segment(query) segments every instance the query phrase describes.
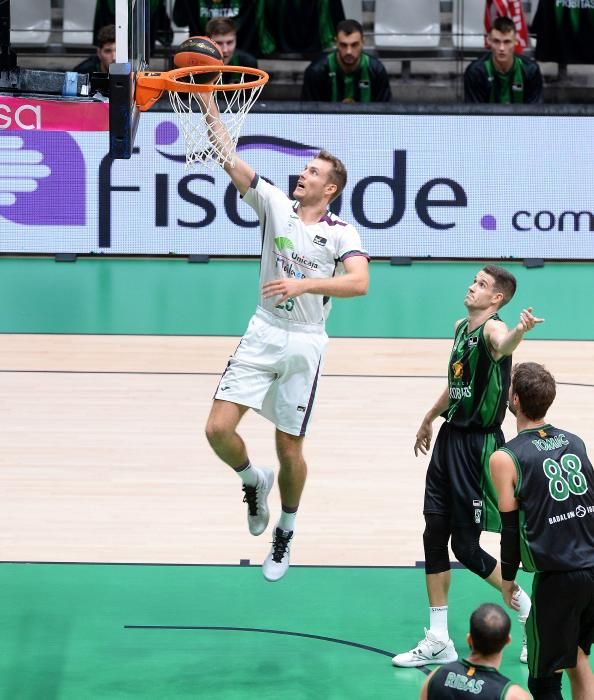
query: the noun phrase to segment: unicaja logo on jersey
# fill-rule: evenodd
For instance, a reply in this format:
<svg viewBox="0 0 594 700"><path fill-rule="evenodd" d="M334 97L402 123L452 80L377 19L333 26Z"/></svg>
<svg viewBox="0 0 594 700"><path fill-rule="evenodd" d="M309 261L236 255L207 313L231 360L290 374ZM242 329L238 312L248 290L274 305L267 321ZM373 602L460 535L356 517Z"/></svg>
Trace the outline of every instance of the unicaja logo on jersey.
<svg viewBox="0 0 594 700"><path fill-rule="evenodd" d="M310 269L318 269L318 263L314 261L308 259L293 251L291 257L294 261L303 266Z"/></svg>
<svg viewBox="0 0 594 700"><path fill-rule="evenodd" d="M294 251L294 244L290 239L286 237L281 236L274 239L274 244L278 251L289 250Z"/></svg>

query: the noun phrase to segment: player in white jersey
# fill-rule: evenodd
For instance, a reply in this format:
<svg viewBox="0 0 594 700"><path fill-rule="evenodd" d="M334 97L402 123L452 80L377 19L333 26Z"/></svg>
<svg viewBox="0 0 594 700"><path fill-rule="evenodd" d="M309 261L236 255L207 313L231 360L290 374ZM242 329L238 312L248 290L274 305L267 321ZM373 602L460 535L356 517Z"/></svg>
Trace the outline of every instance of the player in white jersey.
<svg viewBox="0 0 594 700"><path fill-rule="evenodd" d="M263 564L263 576L271 582L280 579L288 570L290 547L295 529L295 519L306 477L307 467L301 450L311 412L327 339L324 324L330 308L330 296L349 297L366 294L368 287L368 254L363 250L357 230L330 212L327 207L342 191L346 183L346 170L341 161L323 150L301 171L292 200L280 190L260 178L250 166L234 155L234 165L225 164L224 168L244 199L258 214L263 235L259 304L247 330L221 378L206 426L206 435L215 453L237 472L243 483L244 499L248 506L249 531L256 536L263 533L269 522L267 498L274 481L272 469L258 469L251 465L245 444L236 429L247 409L252 408L276 425L276 449L280 465L278 479L282 508L280 518L274 529L272 547ZM212 137L220 145L225 136L221 122L211 119Z"/></svg>

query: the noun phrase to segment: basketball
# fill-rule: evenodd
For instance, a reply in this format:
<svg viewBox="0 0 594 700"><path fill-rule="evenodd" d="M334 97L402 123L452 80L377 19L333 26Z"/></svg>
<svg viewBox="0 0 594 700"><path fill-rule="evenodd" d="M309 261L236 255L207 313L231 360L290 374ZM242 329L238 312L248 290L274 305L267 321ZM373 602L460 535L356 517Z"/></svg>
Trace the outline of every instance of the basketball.
<svg viewBox="0 0 594 700"><path fill-rule="evenodd" d="M212 66L223 65L223 58L222 53L218 45L207 37L199 36L189 38L181 43L174 55L173 61L176 68L199 66ZM215 81L221 73L218 72L198 73L193 76L194 82L207 83L211 83Z"/></svg>

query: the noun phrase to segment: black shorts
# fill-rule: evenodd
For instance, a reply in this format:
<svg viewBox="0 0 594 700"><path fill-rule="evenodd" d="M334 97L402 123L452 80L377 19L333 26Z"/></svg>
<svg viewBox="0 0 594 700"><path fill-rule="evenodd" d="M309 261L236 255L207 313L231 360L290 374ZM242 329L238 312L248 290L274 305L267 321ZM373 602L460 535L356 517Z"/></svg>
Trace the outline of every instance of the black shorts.
<svg viewBox="0 0 594 700"><path fill-rule="evenodd" d="M446 422L440 427L427 471L423 512L448 516L453 527L470 527L497 532L501 530L497 498L490 476L489 467L489 458L494 451L504 444L503 432L499 428L492 432L477 432L460 430Z"/></svg>
<svg viewBox="0 0 594 700"><path fill-rule="evenodd" d="M548 572L535 574L532 591L532 607L526 623L526 630L528 646L528 665L532 677L550 676L558 670L575 667L577 662L577 651L578 645L588 656L594 639L594 568L565 572Z"/></svg>

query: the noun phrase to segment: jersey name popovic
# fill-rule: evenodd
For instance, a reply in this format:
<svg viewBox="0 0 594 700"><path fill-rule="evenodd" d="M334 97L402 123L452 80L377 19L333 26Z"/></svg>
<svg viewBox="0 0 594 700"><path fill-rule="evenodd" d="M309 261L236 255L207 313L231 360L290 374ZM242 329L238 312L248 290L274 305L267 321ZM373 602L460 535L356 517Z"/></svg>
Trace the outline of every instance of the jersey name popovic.
<svg viewBox="0 0 594 700"><path fill-rule="evenodd" d="M356 229L328 211L316 224L304 225L296 212L297 202L288 198L282 191L256 175L252 184L243 197L244 201L254 209L258 215L262 232L262 247L260 277L260 289L264 283L281 278L329 278L340 272L345 259L354 255L369 256L362 248L360 237ZM278 305L278 297L265 299L260 293L259 305L276 316L303 323L323 325L331 307L330 299L321 295L307 293Z"/></svg>

